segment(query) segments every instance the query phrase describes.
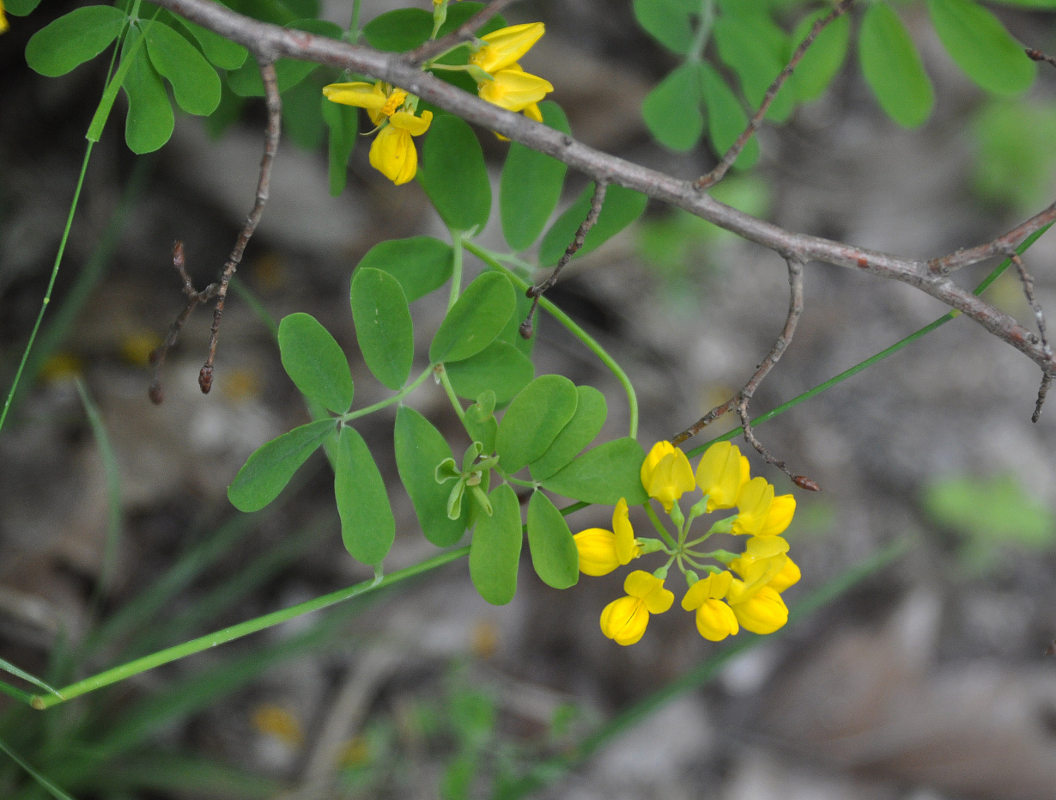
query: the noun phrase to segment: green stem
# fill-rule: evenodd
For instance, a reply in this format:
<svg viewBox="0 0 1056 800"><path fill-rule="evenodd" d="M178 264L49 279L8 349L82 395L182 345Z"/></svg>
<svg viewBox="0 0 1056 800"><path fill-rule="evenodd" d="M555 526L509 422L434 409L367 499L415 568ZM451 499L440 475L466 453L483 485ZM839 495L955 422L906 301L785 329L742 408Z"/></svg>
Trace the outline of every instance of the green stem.
<svg viewBox="0 0 1056 800"><path fill-rule="evenodd" d="M60 264L66 248L80 196L94 143L89 140L85 153L64 229L41 305L22 355L11 386L0 414L0 431L2 429L39 331L46 311L50 303Z"/></svg>
<svg viewBox="0 0 1056 800"><path fill-rule="evenodd" d="M109 685L119 682L157 667L186 657L296 618L381 589L435 569L468 555L469 545L455 550L450 550L414 565L391 573L383 577L362 582L287 608L264 615L194 639L118 666L59 689L62 698L53 695L31 695L29 701L31 707L42 710Z"/></svg>
<svg viewBox="0 0 1056 800"><path fill-rule="evenodd" d="M433 366L433 369L451 404L463 427L467 429L465 415L465 411L450 381L449 377L443 364L441 363Z"/></svg>
<svg viewBox="0 0 1056 800"><path fill-rule="evenodd" d="M392 396L357 410L349 412L341 416L342 422L347 423L357 418L365 416L386 407L397 403L411 393L427 379L434 372L434 365L430 365L422 373ZM318 418L325 418L324 415Z"/></svg>
<svg viewBox="0 0 1056 800"><path fill-rule="evenodd" d="M660 520L652 506L648 502L643 506L654 527L659 533L669 548L676 549L676 544L674 539L670 534Z"/></svg>
<svg viewBox="0 0 1056 800"><path fill-rule="evenodd" d="M460 296L464 262L463 247L470 244L463 239L462 232L449 229L453 244L452 271L451 284L448 302L448 311L454 306Z"/></svg>
<svg viewBox="0 0 1056 800"><path fill-rule="evenodd" d="M624 390L627 396L629 416L629 435L632 439L637 437L639 413L637 398L634 388L627 374L611 356L605 351L603 347L568 316L543 296L539 301L540 306L597 356L600 361L610 370ZM494 257L490 252L470 241L464 241L465 248L482 260L490 268L505 273L520 290L526 291L531 285L519 277Z"/></svg>

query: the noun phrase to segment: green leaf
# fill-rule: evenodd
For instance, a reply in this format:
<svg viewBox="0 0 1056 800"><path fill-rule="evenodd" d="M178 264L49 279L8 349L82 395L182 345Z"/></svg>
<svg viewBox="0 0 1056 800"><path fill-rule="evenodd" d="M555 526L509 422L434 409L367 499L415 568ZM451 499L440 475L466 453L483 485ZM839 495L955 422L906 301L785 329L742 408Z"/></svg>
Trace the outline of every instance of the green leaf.
<svg viewBox="0 0 1056 800"><path fill-rule="evenodd" d="M534 366L530 359L509 343L497 339L476 355L464 360L446 364L447 373L457 396L468 399L474 399L489 388L494 391L497 405L504 405L531 381L534 375Z"/></svg>
<svg viewBox="0 0 1056 800"><path fill-rule="evenodd" d="M228 488L228 497L233 506L243 512L253 512L263 508L273 501L287 484L297 470L334 430L335 423L331 420L318 420L298 427L267 442L251 454Z"/></svg>
<svg viewBox="0 0 1056 800"><path fill-rule="evenodd" d="M286 372L302 394L336 413L346 413L353 402L354 386L346 356L332 335L313 317L306 313L298 312L287 316L281 320L278 331L281 361Z"/></svg>
<svg viewBox="0 0 1056 800"><path fill-rule="evenodd" d="M620 186L610 185L607 189L606 196L596 224L587 234L584 244L575 257L580 257L592 251L628 226L642 214L647 203L647 196ZM539 260L540 266L551 266L556 264L572 241L579 227L587 216L595 185L590 184L572 206L564 212L545 234L540 246Z"/></svg>
<svg viewBox="0 0 1056 800"><path fill-rule="evenodd" d="M748 116L733 92L716 70L706 63L701 63L699 67L701 82L701 91L707 114L708 128L708 136L715 154L720 157L731 147L748 125ZM760 152L757 137L751 137L734 163L734 169L748 169L757 162Z"/></svg>
<svg viewBox="0 0 1056 800"><path fill-rule="evenodd" d="M508 474L516 473L530 462L542 456L575 413L579 397L575 384L563 375L544 375L535 379L513 398L498 427L495 444L501 467Z"/></svg>
<svg viewBox="0 0 1056 800"><path fill-rule="evenodd" d="M380 565L392 546L395 536L395 521L386 492L384 481L362 436L353 428L345 426L341 429L333 459L334 469L334 493L341 522L342 538L345 548L352 557L365 564Z"/></svg>
<svg viewBox="0 0 1056 800"><path fill-rule="evenodd" d="M249 60L240 68L227 73L228 86L238 95L247 97L264 95L264 89L258 65L255 60ZM316 63L286 58L281 58L274 63L279 92L284 92L301 82L320 66ZM304 31L314 35L340 40L344 31L335 24L324 20L312 19L299 19L285 25L285 27Z"/></svg>
<svg viewBox="0 0 1056 800"><path fill-rule="evenodd" d="M125 40L121 58L128 58L135 48L122 84L129 103L126 119L125 134L126 144L133 153L142 154L155 151L164 145L170 138L174 128L174 117L169 98L161 78L151 64L145 46L136 47L142 36L138 29L131 27Z"/></svg>
<svg viewBox="0 0 1056 800"><path fill-rule="evenodd" d="M487 222L491 207L491 187L480 144L471 127L460 118L445 113L433 118L423 146L423 164L419 166L418 177L427 195L446 225L453 230L464 231L481 230Z"/></svg>
<svg viewBox="0 0 1056 800"><path fill-rule="evenodd" d="M486 272L477 277L465 290L449 311L436 333L430 346L429 357L432 363L463 360L477 354L489 345L503 328L513 312L516 305L515 290L504 274L496 272Z"/></svg>
<svg viewBox="0 0 1056 800"><path fill-rule="evenodd" d="M497 422L494 415L496 404L495 393L489 389L483 392L476 398L476 402L466 409L464 423L467 432L472 440L482 443L484 453L493 453L495 448L495 440L497 429Z"/></svg>
<svg viewBox="0 0 1056 800"><path fill-rule="evenodd" d="M987 103L972 122L970 130L976 146L972 179L974 192L990 204L1006 204L1026 216L1030 211L1045 204L1056 176L1056 154L1050 144L1056 139L1056 108L1049 104L1039 104L1028 99L1006 100Z"/></svg>
<svg viewBox="0 0 1056 800"><path fill-rule="evenodd" d="M533 566L540 579L549 586L558 589L566 589L576 584L579 576L578 553L571 531L562 514L543 493L536 491L531 495L527 515L527 534Z"/></svg>
<svg viewBox="0 0 1056 800"><path fill-rule="evenodd" d="M604 443L586 452L550 478L540 481L543 487L557 494L585 502L613 506L622 496L631 506L647 502L648 497L641 484L640 469L646 453L635 439L623 438Z"/></svg>
<svg viewBox="0 0 1056 800"><path fill-rule="evenodd" d="M868 6L861 23L859 35L859 55L864 77L885 113L903 127L914 127L923 123L929 117L934 101L932 86L910 36L894 11L884 3L876 3Z"/></svg>
<svg viewBox="0 0 1056 800"><path fill-rule="evenodd" d="M155 23L147 27L144 32L148 54L154 67L172 86L177 104L186 112L198 115L209 115L218 107L221 96L221 82L215 70L201 53L181 35L165 24Z"/></svg>
<svg viewBox="0 0 1056 800"><path fill-rule="evenodd" d="M26 62L35 71L42 75L54 77L65 74L81 64L96 57L116 39L126 22L126 15L112 6L94 5L76 9L58 18L34 34L27 43L25 53Z"/></svg>
<svg viewBox="0 0 1056 800"><path fill-rule="evenodd" d="M488 602L495 605L502 605L511 601L516 592L518 565L523 539L519 503L516 495L510 486L503 484L491 492L489 496L493 511L491 517L480 514L474 529L469 558L470 577L479 594Z"/></svg>
<svg viewBox="0 0 1056 800"><path fill-rule="evenodd" d="M446 459L452 458L450 447L437 429L417 411L402 405L397 412L394 430L394 445L397 469L401 480L410 498L423 533L427 540L438 547L447 547L456 543L462 536L466 527L466 514L455 520L448 519L446 506L453 482L440 483L436 482L436 466Z"/></svg>
<svg viewBox="0 0 1056 800"><path fill-rule="evenodd" d="M699 0L634 0L633 9L637 21L649 34L663 45L677 54L682 56L690 52L694 38L694 29L690 18L695 14L699 14L701 7Z"/></svg>
<svg viewBox="0 0 1056 800"><path fill-rule="evenodd" d="M358 139L358 112L356 108L331 102L320 95L322 118L328 129L328 157L329 187L331 196L336 197L343 192L347 182L347 163Z"/></svg>
<svg viewBox="0 0 1056 800"><path fill-rule="evenodd" d="M241 45L180 17L175 17L182 26L187 29L198 43L206 57L219 68L226 70L236 70L245 63L248 56L248 50Z"/></svg>
<svg viewBox="0 0 1056 800"><path fill-rule="evenodd" d="M453 267L453 252L450 245L432 237L418 236L405 239L388 240L373 247L362 257L357 269L376 268L386 271L399 281L409 302L426 295L445 284L451 276Z"/></svg>
<svg viewBox="0 0 1056 800"><path fill-rule="evenodd" d="M642 115L653 137L663 145L673 150L682 152L687 151L696 145L704 129L704 118L700 108L701 90L697 63L688 61L680 65L649 92L642 104Z"/></svg>
<svg viewBox="0 0 1056 800"><path fill-rule="evenodd" d="M742 92L753 112L760 107L767 91L784 67L789 50L786 35L777 28L765 13L749 12L750 13L723 14L716 21L713 31L720 59L737 74ZM789 117L794 107L796 91L794 75L786 81L773 101L766 115L766 119L781 122Z"/></svg>
<svg viewBox="0 0 1056 800"><path fill-rule="evenodd" d="M310 151L315 151L322 142L326 129L320 109L320 101L333 105L323 98L319 89L313 82L308 81L297 84L282 94L281 126L282 134L298 147Z"/></svg>
<svg viewBox="0 0 1056 800"><path fill-rule="evenodd" d="M422 9L407 8L396 10L382 14L368 22L363 28L363 34L368 44L376 49L391 52L404 52L418 47L428 39L432 31L433 23L432 14Z"/></svg>
<svg viewBox="0 0 1056 800"><path fill-rule="evenodd" d="M500 210L503 233L511 249L518 251L528 248L535 242L559 201L567 167L563 162L515 142L510 144L500 180ZM570 132L568 121L560 107L549 100L540 104L544 124L566 133Z"/></svg>
<svg viewBox="0 0 1056 800"><path fill-rule="evenodd" d="M572 418L558 434L548 449L539 457L528 464L533 480L540 481L550 477L570 463L580 452L590 444L601 430L607 415L607 404L601 392L591 386L577 386L578 401Z"/></svg>
<svg viewBox="0 0 1056 800"><path fill-rule="evenodd" d="M26 16L33 12L42 0L7 0L5 7L7 13L14 16Z"/></svg>
<svg viewBox="0 0 1056 800"><path fill-rule="evenodd" d="M406 382L412 365L414 344L413 325L406 298L399 282L394 277L379 269L362 268L355 270L350 289L350 303L358 341L367 366L379 381L389 389L398 390Z"/></svg>
<svg viewBox="0 0 1056 800"><path fill-rule="evenodd" d="M851 26L849 16L844 14L831 22L819 33L800 61L795 71L797 93L799 102L808 102L816 99L822 95L842 66L848 50ZM805 39L815 21L829 13L827 9L821 9L803 19L796 27L790 40L797 46Z"/></svg>
<svg viewBox="0 0 1056 800"><path fill-rule="evenodd" d="M965 0L928 0L928 8L935 30L947 51L960 68L983 89L999 94L1017 94L1029 88L1036 74L1037 64L1025 56L1023 49L991 12L976 3Z"/></svg>

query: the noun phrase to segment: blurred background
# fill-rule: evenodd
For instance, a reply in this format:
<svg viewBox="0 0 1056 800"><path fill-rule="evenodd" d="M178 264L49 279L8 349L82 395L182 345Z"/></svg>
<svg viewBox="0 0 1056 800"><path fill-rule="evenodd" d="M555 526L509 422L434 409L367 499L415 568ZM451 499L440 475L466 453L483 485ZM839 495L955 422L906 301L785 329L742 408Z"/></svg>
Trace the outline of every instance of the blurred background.
<svg viewBox="0 0 1056 800"><path fill-rule="evenodd" d="M586 580L564 593L546 588L525 568L513 603L492 608L475 594L462 560L406 586L309 616L93 693L41 714L0 697L0 741L77 798L419 798L517 796L538 778L533 797L925 800L1050 798L1056 795L1056 517L1055 410L1030 423L1039 380L1036 366L963 317L757 429L772 452L823 486L819 495L796 491L800 509L787 535L804 580L785 595L790 605L900 541L903 554L840 597L744 652L701 640L684 613L655 618L641 644L620 649L598 631L599 611L620 593L621 575ZM155 154L134 158L123 145L121 101L93 155L49 312L0 442L0 657L58 686L189 638L371 578L342 548L329 468L318 454L267 510L243 516L228 505L225 487L255 447L309 418L281 367L268 320L307 310L328 326L351 356L358 407L388 396L360 363L347 302L349 273L368 248L391 237L447 234L416 183L395 188L367 165L365 143L352 155L346 192L329 197L323 131L287 125L266 209L223 319L213 393L197 390L212 312L197 310L164 368L165 404L149 403L147 356L184 305L170 250L181 239L198 288L215 278L252 203L262 142L262 107L252 101L218 139L211 124L179 114L172 142ZM899 7L937 90L933 115L912 132L885 118L863 84L854 47L831 89L779 127L763 126L759 166L725 181L723 200L788 228L913 257L931 257L991 239L1051 202L1056 168L1056 70L1047 67L1025 97L994 100L965 78L939 45L921 2ZM642 406L642 442L671 437L740 388L781 329L788 300L784 261L683 213L652 203L639 223L571 267L549 296L606 346L633 378ZM25 67L25 40L76 3L48 2L0 38L0 384L6 394L44 294L105 74L104 58L51 80ZM545 20L548 32L523 65L549 78L579 140L687 179L708 171L714 158L703 146L679 154L656 144L642 121L641 100L677 62L637 25L629 2L520 3L506 9L509 22ZM805 312L793 344L752 403L757 415L811 388L940 317L947 309L913 289L825 265L807 265ZM558 371L607 394L612 436L627 426L622 394L598 362L555 325L542 321L535 353L537 374ZM398 528L390 571L431 556L394 470L389 412L360 427L389 482ZM1001 20L1029 46L1056 50L1054 17L1001 8ZM1056 308L1056 241L1050 233L1027 253L1041 304ZM410 399L462 448L447 400L430 383ZM0 796L46 797L15 761L0 757ZM1032 318L1013 273L988 290L991 300L1026 323ZM443 313L443 299L415 303L416 330L426 343ZM570 518L573 530L608 525L611 510L591 507ZM792 484L748 450L753 468L786 493ZM480 132L496 178L507 146ZM964 270L962 285L974 286L995 264ZM346 4L330 2L324 15L347 25ZM396 5L368 2L364 20ZM585 181L570 174L569 203ZM503 246L497 222L483 239Z"/></svg>

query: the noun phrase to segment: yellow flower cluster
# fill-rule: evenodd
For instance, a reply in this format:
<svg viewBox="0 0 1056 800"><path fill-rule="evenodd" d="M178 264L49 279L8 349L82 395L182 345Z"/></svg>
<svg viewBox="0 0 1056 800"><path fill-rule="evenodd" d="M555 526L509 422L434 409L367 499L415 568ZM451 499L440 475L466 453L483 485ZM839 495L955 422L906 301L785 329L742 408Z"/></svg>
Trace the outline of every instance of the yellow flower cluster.
<svg viewBox="0 0 1056 800"><path fill-rule="evenodd" d="M622 646L637 643L645 633L650 614L663 613L673 606L674 594L663 586L671 566L676 564L687 580L688 589L681 601L683 610L694 612L697 629L706 640L719 641L744 629L759 634L773 633L787 622L789 612L780 594L800 579L799 567L787 556L788 542L781 536L792 520L797 503L791 494L775 496L774 487L762 477L751 478L748 460L729 442L716 443L705 451L695 471L682 451L668 442L657 442L642 463L640 478L649 497L659 502L678 529L676 537L663 527L650 506L646 507L662 538L635 538L626 501L621 498L613 514L613 531L593 527L574 536L583 574L598 576L607 574L645 554L661 552L668 556L665 565L651 573L636 569L625 578L624 596L605 606L600 619L602 632ZM706 551L701 545L715 533L748 536L743 552L735 553L721 549ZM714 523L704 535L689 539L690 524L702 514L733 508L737 512ZM683 495L699 488L703 496L684 516L678 504ZM703 562L708 558L719 565Z"/></svg>
<svg viewBox="0 0 1056 800"><path fill-rule="evenodd" d="M506 27L480 37L483 44L470 56L469 63L487 74L488 79L478 82L478 97L513 112L522 112L528 117L538 122L542 122L542 115L537 103L555 89L550 82L538 76L524 72L518 62L545 33L545 25L539 21Z"/></svg>

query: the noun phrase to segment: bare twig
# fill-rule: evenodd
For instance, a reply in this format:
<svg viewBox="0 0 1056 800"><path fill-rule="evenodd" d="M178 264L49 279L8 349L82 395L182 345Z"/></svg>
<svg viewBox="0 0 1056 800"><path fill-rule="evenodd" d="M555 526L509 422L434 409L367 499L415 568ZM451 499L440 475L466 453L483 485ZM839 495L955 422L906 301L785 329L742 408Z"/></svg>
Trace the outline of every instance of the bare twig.
<svg viewBox="0 0 1056 800"><path fill-rule="evenodd" d="M556 284L559 274L575 254L582 248L586 236L596 223L600 214L607 190L607 184L599 180L595 186L590 202L590 207L586 217L577 229L572 241L568 246L556 265L550 276L545 280L529 288L525 294L533 301L525 320L520 324L519 333L524 338L529 340L533 331L533 325L532 321L537 308L539 299L542 295Z"/></svg>
<svg viewBox="0 0 1056 800"><path fill-rule="evenodd" d="M1014 251L1008 256L1016 268L1022 285L1025 297L1034 314L1039 334L1039 339L1042 349L1051 356L1052 351L1047 338L1046 324L1044 312L1034 293L1034 280L1020 255ZM1034 410L1031 421L1036 423L1039 419L1049 387L1055 373L1044 370Z"/></svg>
<svg viewBox="0 0 1056 800"><path fill-rule="evenodd" d="M679 444L702 430L705 426L730 410L734 410L740 419L745 440L769 463L781 469L800 487L813 491L820 491L816 482L806 476L794 474L783 461L775 457L756 436L750 422L748 407L759 386L778 362L791 342L803 309L803 260L789 253L786 257L789 281L789 305L784 326L766 356L740 391L730 399L709 411L706 415L671 440L673 444Z"/></svg>
<svg viewBox="0 0 1056 800"><path fill-rule="evenodd" d="M1025 51L1026 55L1031 59L1037 61L1042 61L1056 67L1056 58L1039 50L1031 48L1027 48Z"/></svg>
<svg viewBox="0 0 1056 800"><path fill-rule="evenodd" d="M493 0L482 8L455 31L439 39L428 41L416 49L405 54L405 58L410 64L419 65L453 48L459 44L472 41L475 37L475 32L490 19L514 1L512 0Z"/></svg>
<svg viewBox="0 0 1056 800"><path fill-rule="evenodd" d="M186 269L184 249L182 241L175 241L173 248L173 265L183 281L182 291L187 296L187 304L170 326L164 341L149 355L152 366L152 377L148 393L153 404L162 404L164 397L160 375L164 362L169 351L177 342L184 323L196 306L200 303L207 302L214 297L218 288L218 283L211 284L201 291L196 290Z"/></svg>
<svg viewBox="0 0 1056 800"><path fill-rule="evenodd" d="M207 359L199 374L199 385L203 393L208 393L211 389L215 356L220 325L230 281L239 266L246 247L259 222L268 199L271 173L280 138L281 126L281 102L274 65L270 62L261 61L259 65L264 88L267 113L267 122L265 132L265 141L254 204L224 267L217 291Z"/></svg>
<svg viewBox="0 0 1056 800"><path fill-rule="evenodd" d="M593 179L623 186L693 214L745 239L783 254L792 253L805 262L817 261L907 283L970 318L1048 371L1056 371L1056 362L1016 319L949 279L948 270L1004 253L1056 218L1056 203L1000 237L973 248L931 259L909 258L814 236L792 232L729 207L696 188L693 180L684 180L596 150L565 134L485 101L420 70L401 56L252 20L210 0L157 0L157 4L243 45L263 60L287 57L328 65L386 81L474 124L553 157Z"/></svg>
<svg viewBox="0 0 1056 800"><path fill-rule="evenodd" d="M815 21L807 35L792 54L789 61L768 88L760 105L745 129L712 170L695 182L698 189L706 189L719 182L726 174L758 128L780 90L792 75L794 70L822 30L847 12L855 0L842 0L827 15Z"/></svg>

